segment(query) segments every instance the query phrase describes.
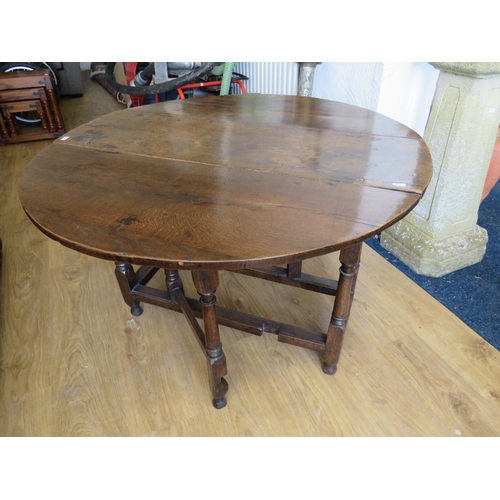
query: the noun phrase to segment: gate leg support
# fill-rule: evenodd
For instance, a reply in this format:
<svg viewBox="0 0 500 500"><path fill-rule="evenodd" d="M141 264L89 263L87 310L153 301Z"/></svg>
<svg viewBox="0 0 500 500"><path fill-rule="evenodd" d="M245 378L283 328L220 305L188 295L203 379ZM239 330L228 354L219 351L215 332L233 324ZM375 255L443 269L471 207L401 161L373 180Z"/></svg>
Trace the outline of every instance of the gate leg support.
<svg viewBox="0 0 500 500"><path fill-rule="evenodd" d="M213 406L218 409L225 407L227 403L225 396L228 390L228 385L223 376L227 374L226 358L222 348L217 320L215 304L216 300L215 293L219 283L217 271L193 271L192 274L194 284L200 297L200 302L202 307L205 338L205 346L208 364L210 385L213 397Z"/></svg>
<svg viewBox="0 0 500 500"><path fill-rule="evenodd" d="M138 300L133 298L131 291L133 287L137 284L137 279L132 265L124 263L116 262L115 265L115 274L123 297L126 304L130 306L131 312L134 316L139 316L144 312Z"/></svg>
<svg viewBox="0 0 500 500"><path fill-rule="evenodd" d="M341 250L339 259L341 263L337 292L332 315L327 335L325 350L323 356L323 371L327 374L332 375L336 372L348 319L352 302L354 296L354 292L361 254L362 243Z"/></svg>

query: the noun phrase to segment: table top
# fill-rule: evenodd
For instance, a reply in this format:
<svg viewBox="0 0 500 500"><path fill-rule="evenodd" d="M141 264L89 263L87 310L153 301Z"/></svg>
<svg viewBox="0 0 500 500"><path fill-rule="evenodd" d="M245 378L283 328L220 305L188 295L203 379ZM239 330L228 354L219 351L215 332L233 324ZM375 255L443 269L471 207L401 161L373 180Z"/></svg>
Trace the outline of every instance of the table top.
<svg viewBox="0 0 500 500"><path fill-rule="evenodd" d="M432 164L429 150L419 135L400 123L371 111L346 104L308 97L246 94L172 101L113 112L69 132L46 148L31 161L20 179L18 193L27 215L42 232L70 248L103 259L167 268L202 269L233 269L290 263L341 249L369 238L402 218L418 203L431 178Z"/></svg>

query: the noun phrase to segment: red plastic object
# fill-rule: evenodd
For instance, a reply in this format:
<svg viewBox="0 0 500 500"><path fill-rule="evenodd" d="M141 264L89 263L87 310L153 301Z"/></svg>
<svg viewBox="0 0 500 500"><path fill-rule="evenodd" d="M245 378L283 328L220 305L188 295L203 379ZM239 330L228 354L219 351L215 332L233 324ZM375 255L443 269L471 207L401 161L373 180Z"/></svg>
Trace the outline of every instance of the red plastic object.
<svg viewBox="0 0 500 500"><path fill-rule="evenodd" d="M133 81L136 76L138 62L127 62L125 66L125 73L127 84L128 86ZM144 98L143 96L130 95L131 103L131 107L135 107L142 106Z"/></svg>
<svg viewBox="0 0 500 500"><path fill-rule="evenodd" d="M493 153L489 167L482 195L481 202L487 197L491 190L493 188L500 178L500 127L499 129L494 148Z"/></svg>

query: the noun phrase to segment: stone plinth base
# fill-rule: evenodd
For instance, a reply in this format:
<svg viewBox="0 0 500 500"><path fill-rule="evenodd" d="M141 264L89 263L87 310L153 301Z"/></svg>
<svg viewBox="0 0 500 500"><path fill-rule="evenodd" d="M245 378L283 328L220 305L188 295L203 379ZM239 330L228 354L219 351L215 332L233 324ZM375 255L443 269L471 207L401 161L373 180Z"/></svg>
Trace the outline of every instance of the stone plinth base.
<svg viewBox="0 0 500 500"><path fill-rule="evenodd" d="M411 268L415 272L422 275L433 277L440 277L452 272L472 265L481 261L484 255L488 238L487 231L477 225L472 229L441 239L434 239L403 219L392 227L382 233L380 241L382 246Z"/></svg>

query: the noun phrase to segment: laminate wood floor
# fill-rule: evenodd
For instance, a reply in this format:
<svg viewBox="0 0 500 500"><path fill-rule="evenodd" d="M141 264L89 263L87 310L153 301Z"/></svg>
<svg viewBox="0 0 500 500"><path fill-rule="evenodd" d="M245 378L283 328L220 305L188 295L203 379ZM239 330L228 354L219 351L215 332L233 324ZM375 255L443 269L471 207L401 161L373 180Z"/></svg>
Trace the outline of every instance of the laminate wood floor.
<svg viewBox="0 0 500 500"><path fill-rule="evenodd" d="M333 378L324 374L317 353L277 342L272 334L256 337L221 326L222 343L227 357L229 390L227 407L218 411L212 407L204 355L182 315L145 304L143 316L133 317L124 303L114 277L114 264L78 254L48 239L29 222L18 201L16 187L24 167L50 140L0 147L0 237L3 241L0 306L0 436L500 436L500 354L465 324L365 244L356 294L338 372ZM223 273L217 303L310 328L327 329L333 299L231 273ZM68 130L122 106L96 83L86 80L84 98L62 100L62 111ZM339 266L337 254L306 261L303 271L336 278ZM183 274L186 288L194 293L189 274ZM156 275L154 284L162 287L162 275Z"/></svg>

